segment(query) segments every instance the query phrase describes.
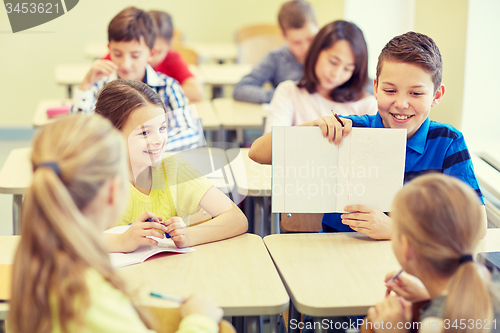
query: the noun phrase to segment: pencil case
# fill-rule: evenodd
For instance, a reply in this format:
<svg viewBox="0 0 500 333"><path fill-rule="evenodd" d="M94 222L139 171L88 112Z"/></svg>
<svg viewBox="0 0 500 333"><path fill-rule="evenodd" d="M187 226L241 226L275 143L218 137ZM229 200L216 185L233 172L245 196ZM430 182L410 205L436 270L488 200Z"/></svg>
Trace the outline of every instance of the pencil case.
<svg viewBox="0 0 500 333"><path fill-rule="evenodd" d="M48 118L52 118L61 115L68 114L70 111L72 106L70 105L62 105L53 107L47 109L47 114Z"/></svg>

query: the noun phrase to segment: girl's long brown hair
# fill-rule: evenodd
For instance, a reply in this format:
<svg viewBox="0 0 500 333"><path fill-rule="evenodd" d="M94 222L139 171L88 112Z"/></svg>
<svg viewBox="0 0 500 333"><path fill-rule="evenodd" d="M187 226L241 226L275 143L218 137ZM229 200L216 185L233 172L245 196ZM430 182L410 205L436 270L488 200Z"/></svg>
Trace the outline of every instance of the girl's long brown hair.
<svg viewBox="0 0 500 333"><path fill-rule="evenodd" d="M443 319L450 319L450 329L446 331L454 330L451 326L455 319L467 321L467 328L461 332L478 332L483 331L475 325L471 330L468 319L479 320L483 323L485 319L491 320L493 315L492 304L487 282L482 277L481 271L485 267L472 261L460 264L459 260L464 255L473 253L480 238L484 231L484 226L481 208L476 193L464 183L455 178L441 174L431 174L419 177L407 184L398 194L393 203L392 215L394 223L393 227L398 235L405 235L417 253L418 259L422 264L421 269L427 269L443 277L451 277L448 289L447 304Z"/></svg>
<svg viewBox="0 0 500 333"><path fill-rule="evenodd" d="M81 212L92 200L105 181L117 176L127 179L126 156L125 144L121 135L108 121L97 115L72 115L46 126L35 138L31 160L33 167L46 162L55 162L60 170L60 177L50 167L39 167L34 169L32 183L24 199L21 224L22 236L14 258L12 286L8 325L11 333L44 333L51 332L53 327L52 319L54 314L58 318L63 332L67 332L70 323L80 328L90 301L85 279L85 271L89 268L96 270L106 281L119 290L123 290L123 284L113 271L106 251L102 243L100 230L93 222L88 220Z"/></svg>

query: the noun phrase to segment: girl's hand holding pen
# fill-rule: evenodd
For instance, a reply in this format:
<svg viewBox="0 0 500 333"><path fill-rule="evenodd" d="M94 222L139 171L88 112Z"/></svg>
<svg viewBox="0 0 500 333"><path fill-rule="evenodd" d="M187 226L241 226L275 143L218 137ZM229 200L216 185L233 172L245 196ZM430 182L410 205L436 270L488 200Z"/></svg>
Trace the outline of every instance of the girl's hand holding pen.
<svg viewBox="0 0 500 333"><path fill-rule="evenodd" d="M165 234L158 231L168 232L166 226L161 224L162 218L157 216L151 212L147 211L139 216L134 222L130 224L130 228L124 233L120 235L121 237L120 241L121 245L121 252L131 252L136 250L141 244L148 244L157 245L158 243L156 240L145 237L148 236L152 236L160 238L164 238ZM149 222L147 221L152 218L154 222Z"/></svg>
<svg viewBox="0 0 500 333"><path fill-rule="evenodd" d="M352 120L345 118L340 119L332 110L333 115L320 118L310 122L307 122L299 126L318 126L322 131L323 136L328 138L329 142L334 142L337 146L341 141L343 136L347 136L350 132L352 128Z"/></svg>
<svg viewBox="0 0 500 333"><path fill-rule="evenodd" d="M187 226L181 217L176 216L169 219L163 222L164 226L168 229L166 231L174 242L178 248L188 247Z"/></svg>
<svg viewBox="0 0 500 333"><path fill-rule="evenodd" d="M391 272L386 275L385 279L387 290L387 294L390 294L392 290L398 295L411 302L416 302L430 299L430 296L427 290L421 281L417 278L404 272L397 277L391 281L392 278L396 272Z"/></svg>

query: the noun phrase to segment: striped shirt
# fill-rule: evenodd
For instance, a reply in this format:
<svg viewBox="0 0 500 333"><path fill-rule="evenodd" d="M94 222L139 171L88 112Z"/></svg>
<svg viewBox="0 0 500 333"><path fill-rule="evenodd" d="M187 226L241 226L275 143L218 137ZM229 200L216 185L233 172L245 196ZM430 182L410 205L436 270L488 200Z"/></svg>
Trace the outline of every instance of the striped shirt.
<svg viewBox="0 0 500 333"><path fill-rule="evenodd" d="M404 183L408 182L418 176L430 172L438 172L458 178L471 186L476 192L481 203L484 204L484 199L475 176L473 167L467 147L462 133L450 125L431 121L427 118L422 124L415 134L407 141L404 179ZM326 213L323 217L323 231L332 231L337 230L343 232L354 231L348 226L341 223L340 213ZM351 116L343 117L353 120L353 127L384 128L380 114L375 115L355 116Z"/></svg>
<svg viewBox="0 0 500 333"><path fill-rule="evenodd" d="M174 79L159 72L155 72L151 65L146 65L146 72L145 83L157 93L165 104L167 110L168 128L168 141L165 146L165 151L181 150L191 148L198 147L203 133L195 120L191 111L188 105L188 100L183 91L179 83ZM105 84L118 78L117 74L115 73L94 83L90 89L86 91L76 90L73 102L73 112L78 111L88 113L93 112L98 94Z"/></svg>

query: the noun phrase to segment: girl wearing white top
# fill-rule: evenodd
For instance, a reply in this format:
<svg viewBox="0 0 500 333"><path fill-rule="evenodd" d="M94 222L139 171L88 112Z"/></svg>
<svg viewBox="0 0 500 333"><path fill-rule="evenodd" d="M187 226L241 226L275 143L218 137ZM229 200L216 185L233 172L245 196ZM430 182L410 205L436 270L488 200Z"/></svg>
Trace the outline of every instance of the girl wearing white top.
<svg viewBox="0 0 500 333"><path fill-rule="evenodd" d="M364 91L369 81L367 71L367 46L362 32L355 24L340 20L328 24L321 29L312 43L305 62L303 78L297 83L292 81L284 81L277 88L270 105L271 111L266 122L265 133L270 133L272 126L293 126L331 114L332 110L339 115L354 115L375 114L377 110L376 98Z"/></svg>

